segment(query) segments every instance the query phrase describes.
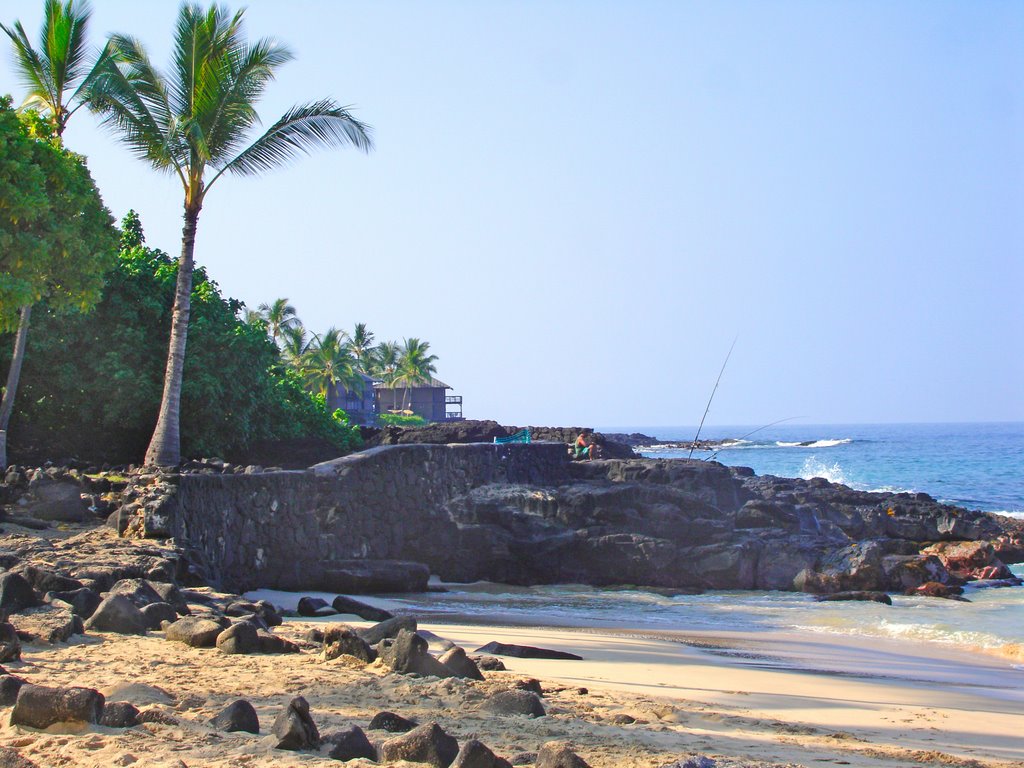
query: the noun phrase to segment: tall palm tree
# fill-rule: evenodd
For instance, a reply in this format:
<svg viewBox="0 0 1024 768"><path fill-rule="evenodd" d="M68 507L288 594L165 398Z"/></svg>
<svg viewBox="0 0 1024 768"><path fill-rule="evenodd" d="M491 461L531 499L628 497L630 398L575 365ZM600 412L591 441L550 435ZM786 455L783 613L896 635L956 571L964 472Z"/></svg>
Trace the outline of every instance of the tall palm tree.
<svg viewBox="0 0 1024 768"><path fill-rule="evenodd" d="M374 348L374 333L368 330L366 323L357 323L348 338L348 347L357 364L358 370L367 374L372 366L372 356Z"/></svg>
<svg viewBox="0 0 1024 768"><path fill-rule="evenodd" d="M249 131L260 122L254 106L279 68L293 57L287 48L268 38L249 43L243 35L243 11L232 14L217 4L204 11L194 4L183 4L176 23L171 70L165 75L152 64L142 44L129 36L115 35L110 42L116 63L105 68L92 87L92 105L135 154L158 170L177 176L184 190L184 223L164 388L157 423L145 459L147 464L171 467L180 463L179 408L187 336L197 222L209 191L226 173L249 176L279 167L297 155L321 146L336 147L351 145L368 152L372 145L368 127L354 118L348 110L327 99L293 107L250 144L242 148Z"/></svg>
<svg viewBox="0 0 1024 768"><path fill-rule="evenodd" d="M294 306L290 305L287 298L278 298L272 304L261 303L258 308L261 317L266 323L272 339L276 344L284 329L300 323Z"/></svg>
<svg viewBox="0 0 1024 768"><path fill-rule="evenodd" d="M46 0L38 50L33 47L20 21L15 21L12 27L0 26L13 43L15 66L28 92L23 107L32 107L51 118L56 136L61 137L71 116L88 102L90 90L98 75L110 62L110 49L106 46L91 63L86 38L91 12L89 4L84 1L67 0L64 4L58 0Z"/></svg>
<svg viewBox="0 0 1024 768"><path fill-rule="evenodd" d="M356 368L355 362L345 341L345 332L335 328L331 328L321 336L316 336L303 358L303 372L308 387L314 392L326 397L333 387L340 384L348 391L354 391L361 394L363 380Z"/></svg>
<svg viewBox="0 0 1024 768"><path fill-rule="evenodd" d="M398 382L404 385L405 389L403 396L403 410L407 410L405 403L407 398L411 401L411 389L414 385L429 383L436 370L434 363L438 360L436 355L429 354L429 342L422 342L417 338L406 338L400 350L397 368L398 372Z"/></svg>
<svg viewBox="0 0 1024 768"><path fill-rule="evenodd" d="M301 323L285 327L282 331L281 353L284 361L301 373L304 359L310 350L310 343L306 329Z"/></svg>

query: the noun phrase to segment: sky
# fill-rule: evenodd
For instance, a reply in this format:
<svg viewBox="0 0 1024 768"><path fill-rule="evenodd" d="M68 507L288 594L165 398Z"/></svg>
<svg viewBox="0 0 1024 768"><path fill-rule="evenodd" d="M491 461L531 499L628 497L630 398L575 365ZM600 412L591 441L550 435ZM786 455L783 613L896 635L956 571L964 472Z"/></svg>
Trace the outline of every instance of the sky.
<svg viewBox="0 0 1024 768"><path fill-rule="evenodd" d="M267 126L293 104L332 96L374 128L375 151L323 151L259 178L224 178L210 193L199 222L195 256L226 293L251 307L286 296L311 331L367 323L380 340L419 337L439 356L437 375L463 397L465 416L514 424L666 426L698 423L731 344L736 343L708 415L708 425L763 424L792 416L807 424L1024 420L1024 3L1012 1L796 2L539 2L353 2L250 0L246 16L249 37L274 36L295 52L258 108ZM180 249L182 193L178 182L135 159L84 110L72 120L64 142L84 156L114 217L138 209L150 244L176 255ZM93 0L92 39L123 31L140 38L161 68L168 63L177 2ZM4 0L2 21L20 20L36 39L43 0ZM0 92L24 97L8 56L1 56Z"/></svg>

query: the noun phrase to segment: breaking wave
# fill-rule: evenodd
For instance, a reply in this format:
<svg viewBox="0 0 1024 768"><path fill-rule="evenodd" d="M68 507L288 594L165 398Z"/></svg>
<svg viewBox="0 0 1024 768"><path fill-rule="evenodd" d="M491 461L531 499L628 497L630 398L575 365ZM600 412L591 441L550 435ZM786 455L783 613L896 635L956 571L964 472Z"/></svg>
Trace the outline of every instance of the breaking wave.
<svg viewBox="0 0 1024 768"><path fill-rule="evenodd" d="M810 457L803 462L799 475L803 479L808 480L812 478L823 478L831 482L846 485L850 485L841 466L836 462L829 465L816 459L815 457Z"/></svg>
<svg viewBox="0 0 1024 768"><path fill-rule="evenodd" d="M852 438L845 438L843 439L828 439L794 442L776 441L775 445L779 447L812 448L826 448L846 444L853 442Z"/></svg>

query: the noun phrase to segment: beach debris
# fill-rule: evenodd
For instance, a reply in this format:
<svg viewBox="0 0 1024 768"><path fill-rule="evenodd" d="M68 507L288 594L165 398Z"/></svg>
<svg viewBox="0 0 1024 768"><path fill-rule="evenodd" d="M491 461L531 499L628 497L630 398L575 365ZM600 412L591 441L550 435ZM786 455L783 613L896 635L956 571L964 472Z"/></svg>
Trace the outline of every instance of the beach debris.
<svg viewBox="0 0 1024 768"><path fill-rule="evenodd" d="M860 590L862 591L846 591L823 595L816 595L814 599L819 602L836 601L870 601L888 605L892 605L891 597L887 593L878 591Z"/></svg>
<svg viewBox="0 0 1024 768"><path fill-rule="evenodd" d="M260 644L257 627L247 621L240 621L225 629L217 635L215 643L218 650L228 654L246 654L255 652L259 650Z"/></svg>
<svg viewBox="0 0 1024 768"><path fill-rule="evenodd" d="M495 755L493 751L480 741L476 739L471 739L463 743L454 761L450 768L504 768L511 765L505 760Z"/></svg>
<svg viewBox="0 0 1024 768"><path fill-rule="evenodd" d="M385 761L407 760L413 762L426 763L437 768L448 768L456 758L459 748L457 740L448 734L434 721L388 740L380 746L380 760Z"/></svg>
<svg viewBox="0 0 1024 768"><path fill-rule="evenodd" d="M174 622L164 626L165 639L181 642L196 648L213 647L223 628L218 622L208 619L189 616L181 618Z"/></svg>
<svg viewBox="0 0 1024 768"><path fill-rule="evenodd" d="M392 733L404 733L409 731L418 726L418 724L415 720L411 720L389 711L382 711L375 714L367 727L368 730L382 730Z"/></svg>
<svg viewBox="0 0 1024 768"><path fill-rule="evenodd" d="M241 731L259 735L260 728L258 716L252 704L244 699L237 699L226 706L210 720L210 724L217 729L227 732Z"/></svg>
<svg viewBox="0 0 1024 768"><path fill-rule="evenodd" d="M323 617L337 614L338 612L323 599L314 597L304 596L298 602L297 611L300 616L309 617Z"/></svg>
<svg viewBox="0 0 1024 768"><path fill-rule="evenodd" d="M384 664L393 671L404 674L413 674L443 678L459 676L456 672L443 664L429 653L427 641L416 633L403 628L393 640L382 642L379 648L379 655Z"/></svg>
<svg viewBox="0 0 1024 768"><path fill-rule="evenodd" d="M110 632L122 634L144 635L147 631L147 625L146 618L138 607L125 595L115 594L104 599L85 623L85 629L103 632Z"/></svg>
<svg viewBox="0 0 1024 768"><path fill-rule="evenodd" d="M394 616L389 611L375 607L349 597L343 595L339 595L332 601L332 606L338 613L355 615L365 620L379 622L392 618Z"/></svg>
<svg viewBox="0 0 1024 768"><path fill-rule="evenodd" d="M80 687L61 688L32 685L23 685L19 691L11 715L10 724L42 729L59 722L76 722L99 723L104 706L104 696L95 689Z"/></svg>
<svg viewBox="0 0 1024 768"><path fill-rule="evenodd" d="M80 634L84 631L82 619L67 609L52 605L45 605L29 609L13 617L17 632L29 642L38 642L52 645L59 642L66 642L73 634Z"/></svg>
<svg viewBox="0 0 1024 768"><path fill-rule="evenodd" d="M375 747L369 740L363 730L354 725L346 729L331 734L323 739L332 745L328 753L329 757L336 760L347 761L358 759L367 759L375 762L377 758L377 751Z"/></svg>
<svg viewBox="0 0 1024 768"><path fill-rule="evenodd" d="M349 626L345 624L337 624L329 627L323 634L323 649L321 653L321 658L326 661L335 659L342 655L349 655L367 663L372 663L377 657L376 652Z"/></svg>
<svg viewBox="0 0 1024 768"><path fill-rule="evenodd" d="M540 697L535 692L518 689L500 691L489 696L480 705L481 710L501 715L526 715L532 717L542 717L546 715L546 711Z"/></svg>
<svg viewBox="0 0 1024 768"><path fill-rule="evenodd" d="M26 681L19 677L7 673L0 675L0 706L9 706L13 705L17 698L18 692L22 686L26 684ZM0 765L4 765L1 761Z"/></svg>
<svg viewBox="0 0 1024 768"><path fill-rule="evenodd" d="M544 744L539 751L535 763L535 768L590 768L589 764L575 753L567 743L552 741Z"/></svg>
<svg viewBox="0 0 1024 768"><path fill-rule="evenodd" d="M19 573L9 572L0 574L0 615L6 616L40 604L32 585Z"/></svg>
<svg viewBox="0 0 1024 768"><path fill-rule="evenodd" d="M567 652L530 646L502 643L494 641L476 649L475 653L481 653L519 658L548 659L575 660L582 660L581 656Z"/></svg>
<svg viewBox="0 0 1024 768"><path fill-rule="evenodd" d="M160 630L164 621L172 623L178 620L178 613L171 604L164 602L156 602L143 607L141 611L146 620L147 628L154 631Z"/></svg>
<svg viewBox="0 0 1024 768"><path fill-rule="evenodd" d="M464 649L458 646L454 646L439 657L439 661L455 673L458 677L479 680L483 680L484 677L476 663L467 655Z"/></svg>
<svg viewBox="0 0 1024 768"><path fill-rule="evenodd" d="M412 632L416 632L418 627L416 619L409 616L397 616L380 622L369 628L357 630L359 635L371 646L378 644L381 640L396 637L403 629Z"/></svg>
<svg viewBox="0 0 1024 768"><path fill-rule="evenodd" d="M129 702L117 701L119 702L107 702L104 707L100 721L100 725L116 728L124 728L133 727L139 724L139 717L140 711L135 705Z"/></svg>
<svg viewBox="0 0 1024 768"><path fill-rule="evenodd" d="M285 750L296 751L310 749L316 749L320 743L320 734L310 714L308 701L300 695L291 700L286 709L280 713L273 723L272 732L276 740L275 748Z"/></svg>

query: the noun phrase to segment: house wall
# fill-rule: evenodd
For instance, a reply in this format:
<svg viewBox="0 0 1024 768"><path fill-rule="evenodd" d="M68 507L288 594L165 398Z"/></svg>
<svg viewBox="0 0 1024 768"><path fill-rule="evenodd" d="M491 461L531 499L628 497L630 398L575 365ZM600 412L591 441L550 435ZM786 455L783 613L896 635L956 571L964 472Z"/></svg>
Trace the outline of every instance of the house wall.
<svg viewBox="0 0 1024 768"><path fill-rule="evenodd" d="M377 406L380 413L385 413L391 410L399 410L408 405L410 410L429 421L443 421L445 417L445 388L415 387L408 390L398 387L393 390L389 388L379 388L375 390L377 395Z"/></svg>

